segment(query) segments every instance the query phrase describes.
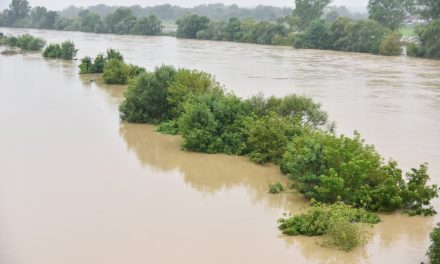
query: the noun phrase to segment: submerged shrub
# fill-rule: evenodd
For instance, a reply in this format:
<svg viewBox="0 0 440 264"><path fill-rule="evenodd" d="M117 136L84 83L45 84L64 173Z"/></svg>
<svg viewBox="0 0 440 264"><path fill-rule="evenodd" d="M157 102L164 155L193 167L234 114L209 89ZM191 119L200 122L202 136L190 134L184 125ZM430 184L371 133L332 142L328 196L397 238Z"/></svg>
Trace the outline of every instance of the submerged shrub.
<svg viewBox="0 0 440 264"><path fill-rule="evenodd" d="M368 212L363 209L357 209L341 203L330 204L332 205L317 203L312 205L305 213L295 215L291 217L278 220L280 231L284 234L293 236L300 235L314 236L321 235L327 235L327 245L331 245L348 251L366 242L368 238L368 234L363 230L363 226L358 224L376 224L381 221L377 215Z"/></svg>
<svg viewBox="0 0 440 264"><path fill-rule="evenodd" d="M277 182L273 184L269 183L268 184L268 188L269 188L268 192L272 194L276 194L281 192L284 191L284 187L283 186L280 182Z"/></svg>
<svg viewBox="0 0 440 264"><path fill-rule="evenodd" d="M76 49L74 43L71 41L64 41L61 45L60 58L66 60L72 60L76 55L78 50Z"/></svg>
<svg viewBox="0 0 440 264"><path fill-rule="evenodd" d="M49 44L45 49L43 53L43 57L52 58L59 58L61 55L61 46L58 44Z"/></svg>
<svg viewBox="0 0 440 264"><path fill-rule="evenodd" d="M429 258L431 264L440 264L440 224L437 224L437 225L434 229L430 234L431 244L428 250L427 255Z"/></svg>
<svg viewBox="0 0 440 264"><path fill-rule="evenodd" d="M85 57L81 60L81 64L79 65L80 71L81 74L92 73L103 73L106 63L111 60L115 60L117 61L124 62L123 57L119 51L113 49L109 49L106 51L106 55L100 53L93 59L89 57ZM137 68L141 69L141 67L134 66L133 70L130 66L129 73L130 77L132 76L131 73L135 73L134 72ZM69 45L66 45L66 50L68 50Z"/></svg>
<svg viewBox="0 0 440 264"><path fill-rule="evenodd" d="M2 43L5 45L22 48L20 49L24 50L41 50L44 46L46 42L42 39L37 37L35 37L29 34L24 34L16 37L14 36L3 36L2 39Z"/></svg>
<svg viewBox="0 0 440 264"><path fill-rule="evenodd" d="M156 131L166 135L177 135L179 132L179 128L177 122L174 120L168 120L170 121L165 121L158 124L156 128Z"/></svg>
<svg viewBox="0 0 440 264"><path fill-rule="evenodd" d="M75 48L74 43L70 41L66 41L61 44L51 44L46 47L43 53L43 57L54 58L59 58L67 60L71 60L75 57L78 50L76 49Z"/></svg>

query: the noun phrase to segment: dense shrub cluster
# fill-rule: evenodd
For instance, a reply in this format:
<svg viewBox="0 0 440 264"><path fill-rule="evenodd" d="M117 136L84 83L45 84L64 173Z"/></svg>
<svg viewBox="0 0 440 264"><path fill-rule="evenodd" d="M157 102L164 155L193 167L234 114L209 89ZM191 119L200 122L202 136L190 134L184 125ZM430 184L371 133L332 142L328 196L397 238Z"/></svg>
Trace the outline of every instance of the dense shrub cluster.
<svg viewBox="0 0 440 264"><path fill-rule="evenodd" d="M281 170L293 180L299 183L299 190L309 199L315 199L320 202L331 203L342 201L347 204L373 211L381 211L392 212L399 209L407 210L411 214L419 214L430 215L436 213L428 201L437 197L438 189L436 185L427 186L428 177L426 164L422 164L419 169L413 169L406 175L407 181L405 181L402 172L394 161L384 162L382 157L377 152L372 145L366 145L358 133L352 138L319 132L312 132L295 138L289 145L281 162Z"/></svg>
<svg viewBox="0 0 440 264"><path fill-rule="evenodd" d="M431 240L431 244L428 250L427 255L429 258L431 264L439 264L440 262L440 224L437 224L437 225L431 233L430 236Z"/></svg>
<svg viewBox="0 0 440 264"><path fill-rule="evenodd" d="M44 46L46 42L42 39L37 37L35 37L29 34L24 34L16 37L11 35L7 36L1 36L0 39L0 44L9 46L14 47L18 47L22 49L23 50L29 50L34 51L41 50Z"/></svg>
<svg viewBox="0 0 440 264"><path fill-rule="evenodd" d="M266 98L260 95L243 100L232 93L226 91L207 73L182 69L177 70L170 66L161 66L150 72L142 73L131 81L125 95L125 99L120 107L121 117L126 121L140 123L160 123L158 130L168 134L180 134L184 137L183 148L191 151L211 153L223 153L249 156L252 160L258 163L272 162L280 165L283 172L289 176L298 186L299 190L307 198L326 203L340 202L371 211L381 211L392 212L398 210L404 210L411 214L420 214L429 215L435 213L430 203L431 199L437 197L438 189L436 185L428 186L427 182L429 178L426 165L421 165L419 169L412 169L406 176L406 181L396 163L392 161L386 163L371 145L366 145L357 133L354 138L333 135L328 129L328 117L315 102L306 97L291 95L281 98L272 97Z"/></svg>
<svg viewBox="0 0 440 264"><path fill-rule="evenodd" d="M363 209L357 209L342 203L337 203L329 205L317 203L309 208L306 213L295 215L291 217L279 220L279 228L284 234L293 236L300 235L316 236L319 235L326 235L326 244L348 251L356 247L365 243L369 237L369 233L366 229L369 225L378 223L380 220L378 216Z"/></svg>
<svg viewBox="0 0 440 264"><path fill-rule="evenodd" d="M70 60L74 59L78 50L75 47L74 43L70 41L66 41L60 44L49 44L45 49L43 53L43 57L52 58L60 58L66 60Z"/></svg>

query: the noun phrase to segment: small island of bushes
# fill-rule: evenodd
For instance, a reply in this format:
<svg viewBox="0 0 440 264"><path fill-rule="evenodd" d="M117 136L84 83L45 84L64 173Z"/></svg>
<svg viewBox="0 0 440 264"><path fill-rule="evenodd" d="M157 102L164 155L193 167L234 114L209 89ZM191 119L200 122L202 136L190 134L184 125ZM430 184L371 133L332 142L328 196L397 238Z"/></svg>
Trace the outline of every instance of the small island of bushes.
<svg viewBox="0 0 440 264"><path fill-rule="evenodd" d="M375 212L390 212L403 211L411 215L432 215L436 213L430 202L438 196L439 188L435 185L428 185L429 178L427 164L411 169L405 176L395 160L385 161L372 145L367 144L356 131L354 137L334 134L334 124L328 120L328 116L321 106L310 98L293 94L280 98L257 95L244 100L224 88L209 74L198 70L177 69L172 66L163 65L150 72L140 67L125 64L119 52L109 49L106 55L100 54L93 60L87 57L82 60L80 73L103 71L105 82L112 83L106 76L106 68L109 73L120 72L124 75L123 81L117 83L129 83L119 110L121 118L127 122L156 124L160 133L183 136L182 148L189 151L209 153L224 153L234 155L245 155L258 164L274 163L279 165L282 171L305 198L312 201L312 207L305 213L279 220L281 231L288 235L326 235L325 244L348 250L364 243L368 238L368 227L380 221ZM283 191L285 187L274 184L268 192L275 193ZM130 74L130 67L137 69L134 74Z"/></svg>

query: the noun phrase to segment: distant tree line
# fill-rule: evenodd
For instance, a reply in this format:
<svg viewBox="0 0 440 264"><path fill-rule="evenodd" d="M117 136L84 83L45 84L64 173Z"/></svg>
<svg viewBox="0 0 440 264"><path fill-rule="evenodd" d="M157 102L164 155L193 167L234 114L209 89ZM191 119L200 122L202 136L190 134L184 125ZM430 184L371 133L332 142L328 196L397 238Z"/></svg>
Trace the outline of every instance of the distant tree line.
<svg viewBox="0 0 440 264"><path fill-rule="evenodd" d="M143 7L136 5L128 7L136 17L148 16L153 14L164 20L175 20L183 16L190 14L196 14L202 16L206 16L211 19L216 20L226 20L233 17L236 17L240 19L248 18L252 18L258 21L266 20L273 21L280 17L284 17L290 14L292 10L291 8L259 5L259 6L252 8L245 8L235 5L226 5L219 3L215 4L209 4L199 5L192 8L186 8L174 5L167 4L148 7ZM77 17L81 11L88 10L97 14L103 17L116 11L119 7L117 6L110 6L103 4L92 6L86 8L71 6L61 11L59 16L68 17Z"/></svg>
<svg viewBox="0 0 440 264"><path fill-rule="evenodd" d="M9 8L0 13L0 26L34 28L89 32L102 33L124 34L145 35L157 35L161 34L163 27L160 20L154 15L144 16L139 18L134 15L131 9L122 7L117 9L113 12L103 17L98 14L88 10L81 10L76 18L63 17L54 11L49 11L44 7L37 7L31 8L27 0L12 0Z"/></svg>

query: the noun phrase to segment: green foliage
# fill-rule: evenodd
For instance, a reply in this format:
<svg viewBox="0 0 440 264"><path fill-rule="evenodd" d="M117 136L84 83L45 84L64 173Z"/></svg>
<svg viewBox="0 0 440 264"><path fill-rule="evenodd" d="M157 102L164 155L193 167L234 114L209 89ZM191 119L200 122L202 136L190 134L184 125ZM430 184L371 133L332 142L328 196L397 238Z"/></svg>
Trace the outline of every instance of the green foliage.
<svg viewBox="0 0 440 264"><path fill-rule="evenodd" d="M49 44L45 49L43 53L43 57L54 58L59 58L67 60L71 60L75 57L78 50L76 49L75 48L74 43L70 41L66 41L61 44Z"/></svg>
<svg viewBox="0 0 440 264"><path fill-rule="evenodd" d="M215 89L219 89L219 85L214 79L211 75L204 72L193 70L183 69L179 69L176 74L175 78L168 89L167 96L167 102L169 106L169 118L178 118L183 111L183 103L188 96L201 94L210 92Z"/></svg>
<svg viewBox="0 0 440 264"><path fill-rule="evenodd" d="M54 44L50 43L45 49L43 53L43 57L52 58L59 58L61 55L61 46L58 44Z"/></svg>
<svg viewBox="0 0 440 264"><path fill-rule="evenodd" d="M176 25L178 26L176 34L177 37L182 38L190 38L194 39L197 38L197 33L200 31L207 29L209 21L208 17L203 16L193 15L187 15L176 20Z"/></svg>
<svg viewBox="0 0 440 264"><path fill-rule="evenodd" d="M273 162L278 163L282 157L286 149L289 140L302 132L302 129L300 123L292 118L280 116L273 112L268 113L270 114L260 117L248 118L245 122L245 127L247 135L247 146L251 160L257 163L261 164L269 162Z"/></svg>
<svg viewBox="0 0 440 264"><path fill-rule="evenodd" d="M437 225L434 229L430 234L431 244L428 250L427 255L429 258L431 264L439 264L440 262L440 224L437 224Z"/></svg>
<svg viewBox="0 0 440 264"><path fill-rule="evenodd" d="M387 33L387 30L381 26L378 22L370 20L351 21L346 18L338 18L329 24L327 24L322 20L312 22L309 27L306 28L304 32L300 34L295 38L294 47L299 48L324 49L369 53L378 54L382 40Z"/></svg>
<svg viewBox="0 0 440 264"><path fill-rule="evenodd" d="M115 59L110 59L105 65L104 67L103 76L104 81L108 84L127 84L127 83L129 76L130 71L130 67L123 62L119 60Z"/></svg>
<svg viewBox="0 0 440 264"><path fill-rule="evenodd" d="M124 94L124 100L120 107L121 117L128 122L141 123L155 123L165 120L168 115L167 92L170 85L174 80L176 73L175 67L167 66L162 66L157 68L156 68L154 72L149 72L143 73L136 77L130 82L127 90Z"/></svg>
<svg viewBox="0 0 440 264"><path fill-rule="evenodd" d="M355 223L356 224L342 220L333 220L328 229L326 233L326 238L324 241L325 246L335 247L348 252L359 246L366 244L370 238L372 234L371 226L367 224Z"/></svg>
<svg viewBox="0 0 440 264"><path fill-rule="evenodd" d="M331 2L331 0L295 0L295 8L291 16L298 18L298 25L299 29L304 29L308 27L313 21L319 19L322 15L324 10Z"/></svg>
<svg viewBox="0 0 440 264"><path fill-rule="evenodd" d="M81 74L92 73L103 73L106 64L111 60L116 60L121 62L125 61L122 55L119 51L113 49L109 49L106 51L106 55L100 53L93 59L87 56L81 60L81 64L79 66ZM122 66L119 68L123 71L114 71L116 68L116 63L113 62L111 74L108 71L107 75L109 79L117 80L120 76L122 79L116 83L118 83L126 78L122 76L125 75L125 68L128 67L128 76L124 84L126 83L128 79L134 76L139 74L142 70L145 71L145 69L133 65L129 66ZM115 74L120 75L117 78ZM70 51L71 49L65 49ZM113 77L109 76L113 75Z"/></svg>
<svg viewBox="0 0 440 264"><path fill-rule="evenodd" d="M35 37L29 34L24 34L16 37L14 36L3 36L2 39L2 43L9 46L22 48L20 49L24 50L28 50L35 51L40 50L44 47L45 43L46 42L42 39L37 37Z"/></svg>
<svg viewBox="0 0 440 264"><path fill-rule="evenodd" d="M164 121L158 124L156 128L156 131L166 135L176 135L179 133L179 129L178 124L175 120L167 120L169 121Z"/></svg>
<svg viewBox="0 0 440 264"><path fill-rule="evenodd" d="M403 192L404 201L405 205L404 208L412 215L434 215L436 212L430 204L431 200L438 197L438 191L439 189L437 185L428 186L427 183L429 179L428 170L427 164L422 164L419 169L411 169L411 171L406 174L407 179L407 183L406 187Z"/></svg>
<svg viewBox="0 0 440 264"><path fill-rule="evenodd" d="M370 18L377 21L382 25L394 31L398 30L401 25L409 14L414 10L414 0L369 0L368 5L368 10Z"/></svg>
<svg viewBox="0 0 440 264"><path fill-rule="evenodd" d="M401 37L400 33L396 32L392 32L387 36L383 39L380 45L380 49L379 53L382 55L391 56L397 56L402 54L402 50L400 42Z"/></svg>
<svg viewBox="0 0 440 264"><path fill-rule="evenodd" d="M63 59L67 60L71 60L75 57L78 50L76 49L74 43L71 41L66 41L61 44L61 52L60 57Z"/></svg>
<svg viewBox="0 0 440 264"><path fill-rule="evenodd" d="M320 202L331 203L341 201L347 204L373 211L382 211L391 212L399 209L408 210L410 214L430 214L434 212L430 204L430 200L437 196L438 190L437 185L427 186L428 177L426 165L424 165L418 170L413 169L412 173L408 174L408 183L405 182L402 176L402 172L393 161L386 163L371 145L366 145L358 133L352 138L317 132L313 132L296 138L292 141L284 155L281 164L281 169L293 180L299 183L299 191L309 199L315 199Z"/></svg>
<svg viewBox="0 0 440 264"><path fill-rule="evenodd" d="M245 118L249 113L244 103L236 96L230 93L225 93L221 90L217 89L210 93L197 96L192 96L184 103L184 111L179 119L179 127L184 139L183 147L188 150L200 152L214 153L243 154L246 148L246 142L243 122Z"/></svg>
<svg viewBox="0 0 440 264"><path fill-rule="evenodd" d="M283 191L284 191L284 187L283 186L280 182L277 182L273 184L272 183L268 183L268 188L269 188L268 192L272 194L277 194Z"/></svg>
<svg viewBox="0 0 440 264"><path fill-rule="evenodd" d="M438 1L439 0L417 0L416 2L420 9L419 12L423 18L424 18L429 21L435 20L439 20L440 18L440 5Z"/></svg>
<svg viewBox="0 0 440 264"><path fill-rule="evenodd" d="M380 222L380 218L376 215L368 212L363 209L357 209L342 203L337 203L329 205L318 203L312 205L305 213L295 215L288 218L278 220L279 224L279 228L283 234L292 236L301 235L313 236L324 235L328 235L327 245L332 245L347 251L351 250L357 246L365 243L368 238L368 234L362 229L361 223L366 224L376 224Z"/></svg>
<svg viewBox="0 0 440 264"><path fill-rule="evenodd" d="M80 70L80 74L95 73L96 71L93 64L92 59L91 57L87 56L81 59L81 63L79 66Z"/></svg>
<svg viewBox="0 0 440 264"><path fill-rule="evenodd" d="M408 49L408 56L414 56L430 58L440 59L440 20L434 20L425 26L415 29L420 41L420 45L414 44L410 45L407 49Z"/></svg>

